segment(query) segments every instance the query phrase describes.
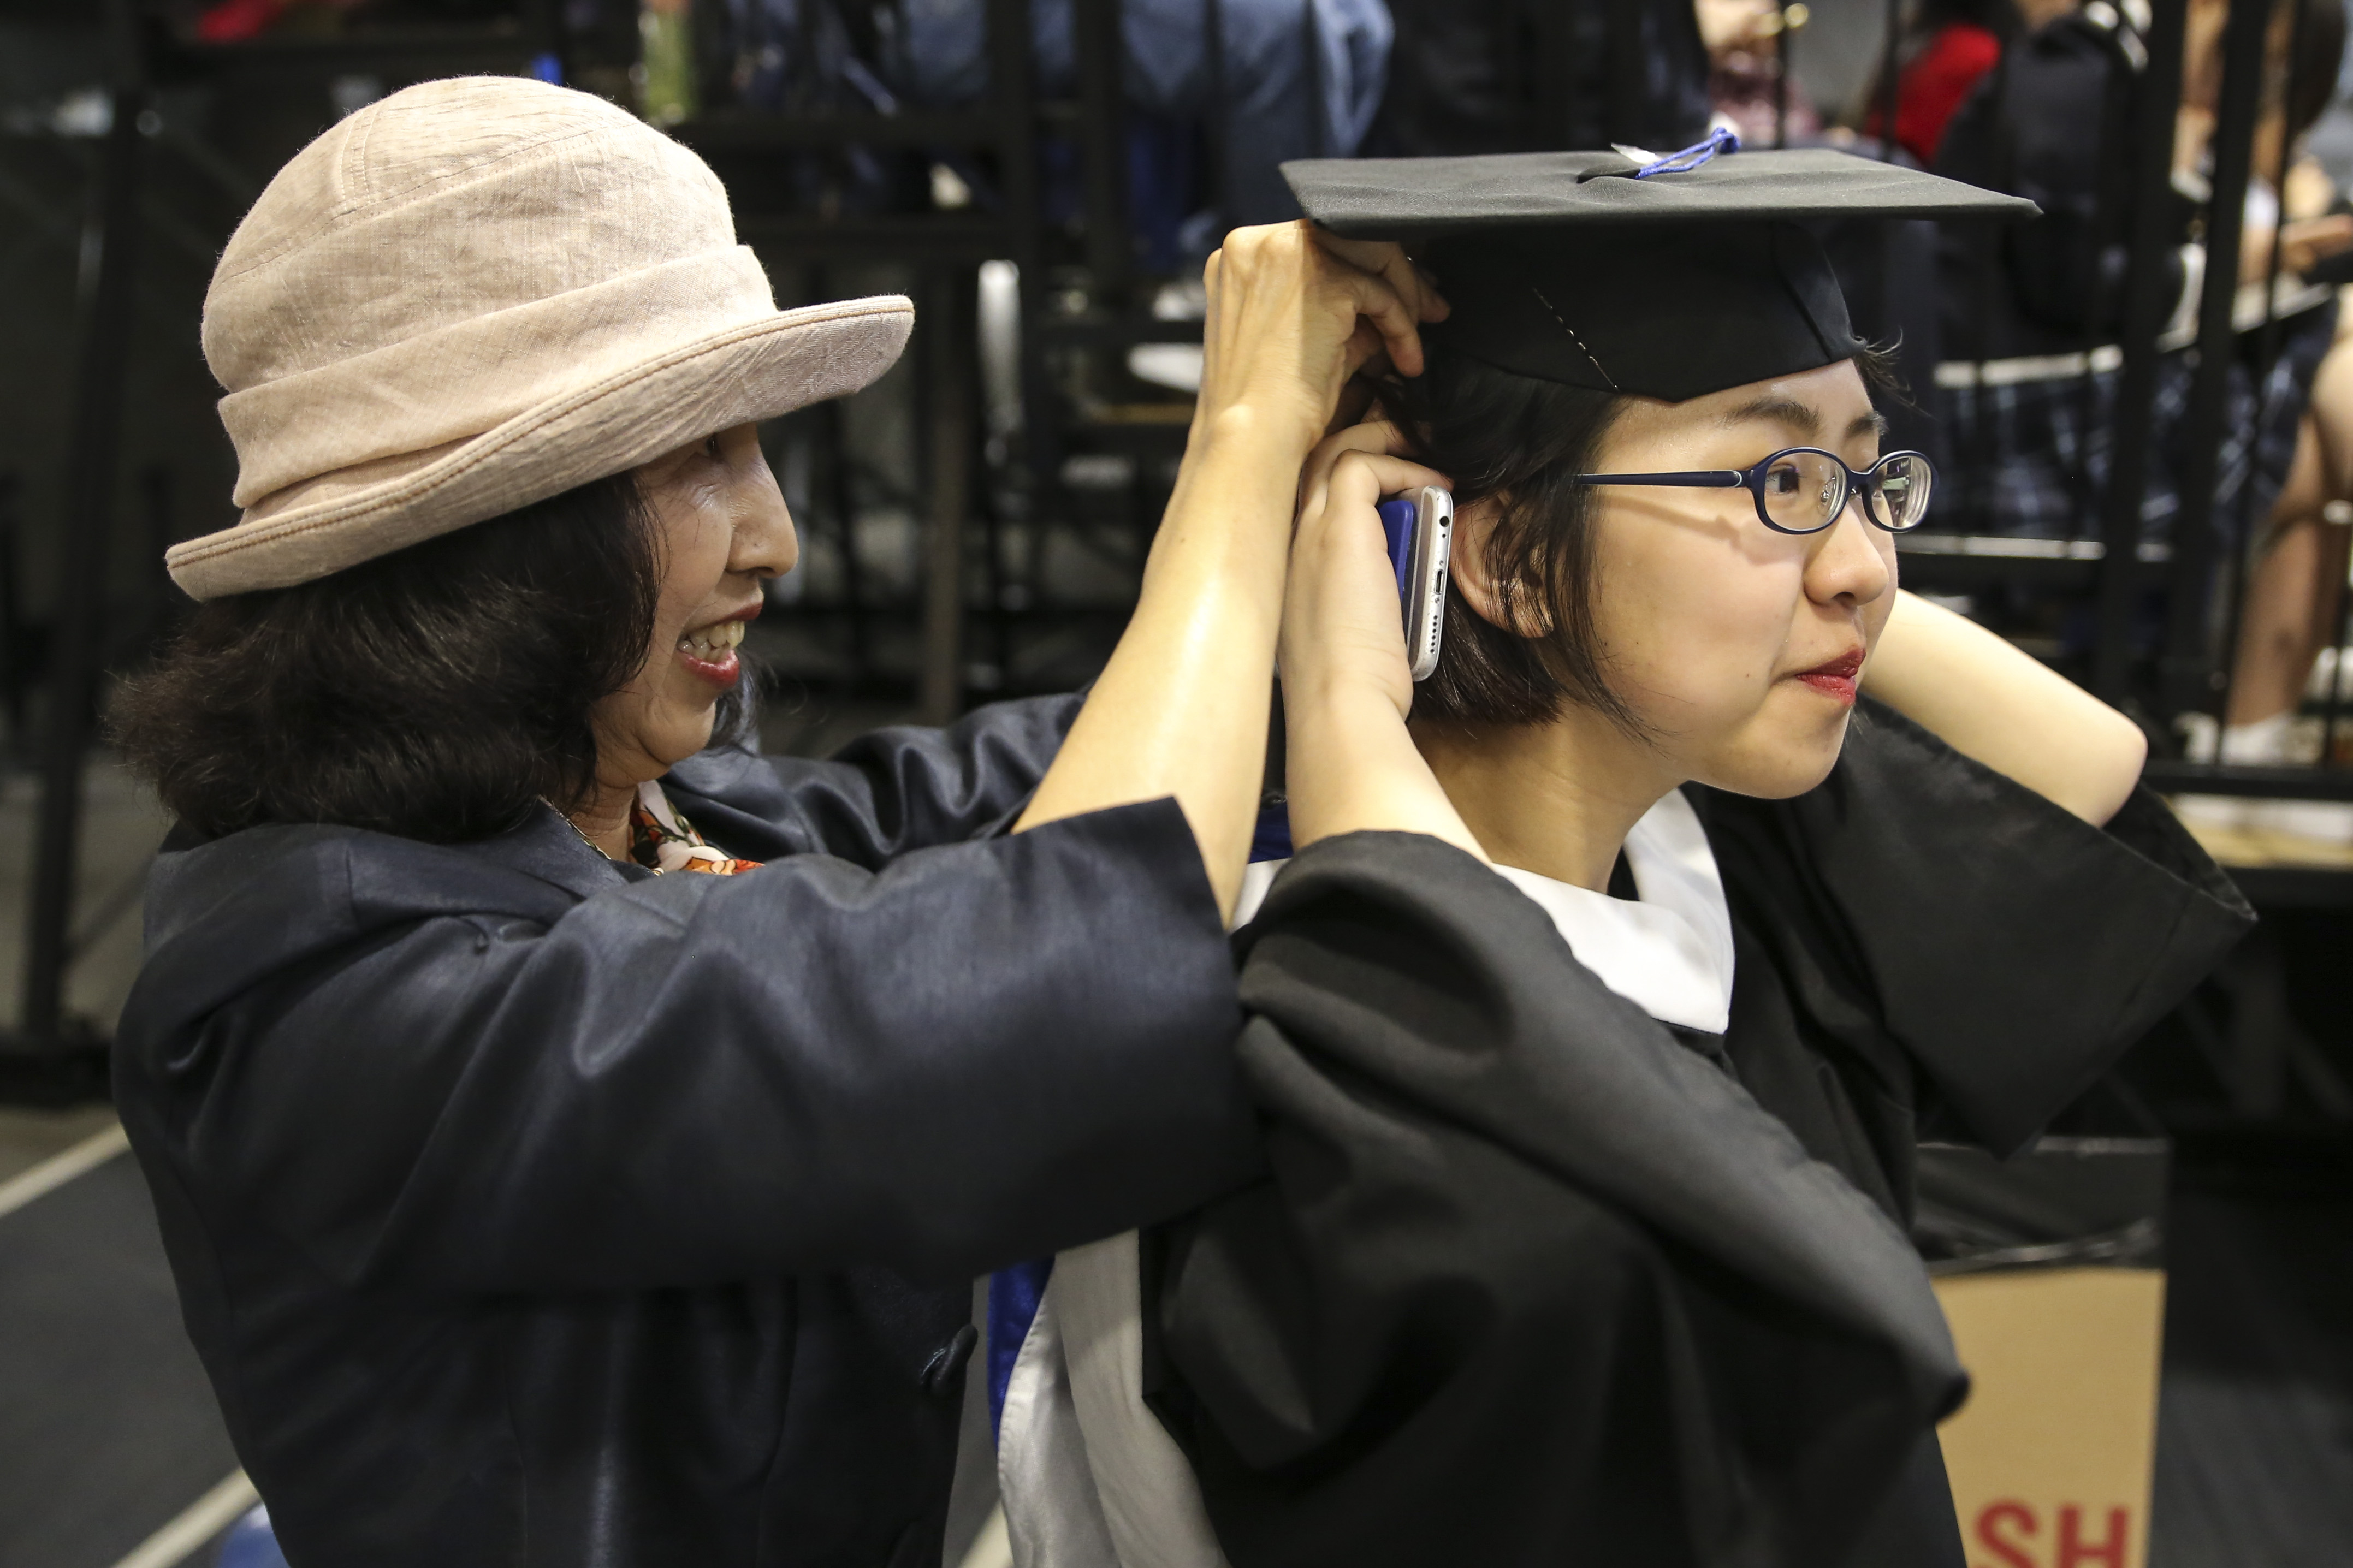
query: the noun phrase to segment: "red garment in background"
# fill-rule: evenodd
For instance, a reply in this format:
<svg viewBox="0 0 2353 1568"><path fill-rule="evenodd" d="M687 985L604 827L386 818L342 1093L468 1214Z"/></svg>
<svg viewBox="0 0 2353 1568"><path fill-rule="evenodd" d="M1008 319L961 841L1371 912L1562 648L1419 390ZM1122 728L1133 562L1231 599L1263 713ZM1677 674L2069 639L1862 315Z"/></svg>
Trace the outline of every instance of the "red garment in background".
<svg viewBox="0 0 2353 1568"><path fill-rule="evenodd" d="M286 6L287 0L226 0L209 6L198 16L195 29L197 40L206 43L234 43L255 37L268 30Z"/></svg>
<svg viewBox="0 0 2353 1568"><path fill-rule="evenodd" d="M2002 44L1993 32L1967 23L1950 23L1940 28L1922 52L1902 69L1897 82L1896 140L1924 167L1932 165L1946 126L1980 79L1999 62ZM1865 134L1880 135L1879 112L1874 105L1866 121Z"/></svg>

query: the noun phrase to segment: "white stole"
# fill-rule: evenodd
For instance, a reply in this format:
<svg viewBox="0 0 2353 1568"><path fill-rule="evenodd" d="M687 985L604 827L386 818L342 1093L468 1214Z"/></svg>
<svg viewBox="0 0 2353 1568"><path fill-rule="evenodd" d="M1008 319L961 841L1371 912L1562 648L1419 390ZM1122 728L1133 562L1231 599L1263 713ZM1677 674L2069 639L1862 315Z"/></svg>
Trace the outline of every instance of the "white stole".
<svg viewBox="0 0 2353 1568"><path fill-rule="evenodd" d="M998 1479L1016 1568L1227 1568L1187 1460L1143 1400L1139 1243L1133 1231L1060 1254L1007 1389L998 1442ZM1630 830L1624 847L1641 900L1631 902L1502 865L1494 869L1546 911L1577 959L1609 987L1663 1022L1716 1034L1727 1027L1735 952L1727 900L1704 829L1687 799L1677 790L1660 800ZM1237 926L1254 917L1283 860L1250 865L1234 919Z"/></svg>

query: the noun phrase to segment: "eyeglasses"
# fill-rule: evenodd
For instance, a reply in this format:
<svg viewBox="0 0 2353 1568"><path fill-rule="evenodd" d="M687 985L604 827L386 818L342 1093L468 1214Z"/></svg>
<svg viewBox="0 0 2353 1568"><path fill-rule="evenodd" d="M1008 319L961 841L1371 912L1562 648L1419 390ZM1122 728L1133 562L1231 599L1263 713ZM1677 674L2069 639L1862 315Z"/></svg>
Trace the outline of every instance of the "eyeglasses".
<svg viewBox="0 0 2353 1568"><path fill-rule="evenodd" d="M1926 519L1935 477L1932 462L1919 452L1896 452L1882 458L1866 471L1857 472L1831 452L1810 447L1793 447L1776 452L1746 470L1712 470L1666 473L1584 475L1576 482L1588 485L1636 485L1696 488L1745 488L1751 492L1759 520L1768 528L1787 534L1810 534L1826 529L1841 515L1851 496L1862 495L1865 518L1874 525L1890 532L1911 530Z"/></svg>

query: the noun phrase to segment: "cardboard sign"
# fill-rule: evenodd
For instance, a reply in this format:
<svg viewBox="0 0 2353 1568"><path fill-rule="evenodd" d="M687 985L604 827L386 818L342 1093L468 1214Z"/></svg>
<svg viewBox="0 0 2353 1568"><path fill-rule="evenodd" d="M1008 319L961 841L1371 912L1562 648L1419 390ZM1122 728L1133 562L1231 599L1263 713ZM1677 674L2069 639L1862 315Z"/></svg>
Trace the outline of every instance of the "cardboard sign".
<svg viewBox="0 0 2353 1568"><path fill-rule="evenodd" d="M2008 1270L1942 1277L1935 1284L1973 1385L1970 1400L1940 1430L1969 1568L2144 1568L2155 1441L2164 1293L2163 1271L2148 1268L2095 1267Z"/></svg>

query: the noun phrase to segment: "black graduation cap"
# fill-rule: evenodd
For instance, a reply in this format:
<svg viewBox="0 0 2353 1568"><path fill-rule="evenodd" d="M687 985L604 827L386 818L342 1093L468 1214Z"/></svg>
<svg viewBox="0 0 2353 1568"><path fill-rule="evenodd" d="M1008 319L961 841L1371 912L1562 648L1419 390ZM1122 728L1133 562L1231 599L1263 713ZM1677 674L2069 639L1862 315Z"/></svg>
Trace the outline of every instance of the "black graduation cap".
<svg viewBox="0 0 2353 1568"><path fill-rule="evenodd" d="M1461 352L1529 377L1677 401L1850 358L1859 346L1832 268L1806 223L1833 219L2031 218L2041 210L2030 201L1827 148L1745 153L1722 131L1696 147L1662 156L1627 147L1614 152L1286 162L1282 170L1308 216L1341 237L1402 240L1436 276L1454 315L1430 331Z"/></svg>

